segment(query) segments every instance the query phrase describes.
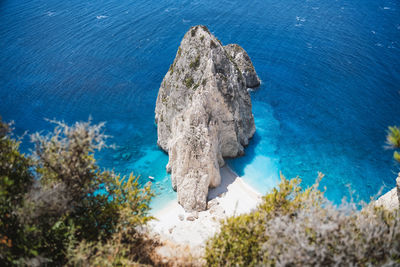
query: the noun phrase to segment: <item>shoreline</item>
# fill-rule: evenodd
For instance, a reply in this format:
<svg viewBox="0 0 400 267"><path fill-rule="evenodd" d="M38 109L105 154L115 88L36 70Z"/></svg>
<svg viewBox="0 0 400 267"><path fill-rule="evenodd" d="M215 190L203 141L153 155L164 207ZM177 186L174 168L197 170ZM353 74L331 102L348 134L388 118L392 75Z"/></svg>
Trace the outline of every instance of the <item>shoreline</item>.
<svg viewBox="0 0 400 267"><path fill-rule="evenodd" d="M157 219L151 221L149 225L152 232L160 236L161 240L178 245L200 248L204 248L206 241L216 233L220 227L220 221L224 218L249 212L255 208L261 201L261 194L255 189L243 181L244 180L226 165L220 169L221 179L221 183L218 187L210 189L208 195L208 210L199 212L185 212L182 206L178 204L176 199L171 201L165 205L165 207L151 214Z"/></svg>

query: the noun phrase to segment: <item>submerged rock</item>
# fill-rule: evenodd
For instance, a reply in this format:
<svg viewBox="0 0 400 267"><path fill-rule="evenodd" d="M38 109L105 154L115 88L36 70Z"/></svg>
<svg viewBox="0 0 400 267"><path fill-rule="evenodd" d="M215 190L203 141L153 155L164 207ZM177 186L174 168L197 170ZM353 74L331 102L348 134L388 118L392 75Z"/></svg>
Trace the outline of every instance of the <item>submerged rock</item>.
<svg viewBox="0 0 400 267"><path fill-rule="evenodd" d="M247 54L239 45L233 45L223 46L218 39L213 36L205 26L194 26L184 36L173 63L163 80L158 94L155 112L155 119L158 129L158 145L169 154L169 162L166 168L171 174L173 188L177 191L179 203L188 211L196 210L200 211L206 209L208 188L218 186L221 180L219 168L224 165L223 157L236 157L244 154L244 148L248 143L255 131L254 119L251 110L251 100L246 88L258 86L259 79Z"/></svg>

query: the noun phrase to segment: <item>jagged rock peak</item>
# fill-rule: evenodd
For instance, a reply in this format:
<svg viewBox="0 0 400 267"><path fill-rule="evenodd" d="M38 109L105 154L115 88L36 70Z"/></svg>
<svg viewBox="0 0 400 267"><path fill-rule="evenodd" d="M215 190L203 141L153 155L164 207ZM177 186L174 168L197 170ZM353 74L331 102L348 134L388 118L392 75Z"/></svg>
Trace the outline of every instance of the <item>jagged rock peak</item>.
<svg viewBox="0 0 400 267"><path fill-rule="evenodd" d="M256 73L256 72L250 58L247 53L243 48L236 44L230 44L224 47L225 49L229 55L237 65L245 79L246 83L247 88L254 88L259 86L260 84L260 80Z"/></svg>
<svg viewBox="0 0 400 267"><path fill-rule="evenodd" d="M197 210L206 210L207 204L208 188L218 186L221 180L219 168L224 165L223 157L236 157L244 154L244 148L255 131L254 119L251 110L251 100L247 88L257 86L260 81L246 52L239 45L229 45L225 47L205 26L194 26L186 33L177 52L175 59L164 78L160 87L157 99L155 113L158 135L158 145L169 154L169 162L166 169L171 172L172 186L177 191L179 203L188 211Z"/></svg>

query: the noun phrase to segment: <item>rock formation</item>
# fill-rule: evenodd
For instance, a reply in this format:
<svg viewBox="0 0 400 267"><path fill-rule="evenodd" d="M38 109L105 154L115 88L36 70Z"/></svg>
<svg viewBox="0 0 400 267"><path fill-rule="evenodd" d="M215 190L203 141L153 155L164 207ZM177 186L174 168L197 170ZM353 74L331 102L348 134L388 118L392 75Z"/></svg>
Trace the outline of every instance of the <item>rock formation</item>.
<svg viewBox="0 0 400 267"><path fill-rule="evenodd" d="M238 45L236 44L230 44L224 47L228 54L233 60L241 71L243 76L244 76L246 82L246 86L249 88L254 88L259 86L260 84L260 80L257 75L254 68L252 63L248 55L244 49Z"/></svg>
<svg viewBox="0 0 400 267"><path fill-rule="evenodd" d="M247 88L259 86L260 82L248 55L239 45L222 46L221 42L211 34L205 26L194 26L186 33L177 52L176 57L163 80L157 98L155 113L155 119L158 130L158 145L169 154L169 162L166 169L171 173L172 185L178 194L178 201L186 211L205 210L207 206L207 200L208 188L218 186L221 180L219 168L224 165L224 157L236 157L244 154L244 148L248 143L255 131L254 119L251 110L251 100Z"/></svg>
<svg viewBox="0 0 400 267"><path fill-rule="evenodd" d="M396 187L391 190L376 200L375 205L378 206L382 206L389 210L393 210L399 208L400 208L400 172L396 180Z"/></svg>

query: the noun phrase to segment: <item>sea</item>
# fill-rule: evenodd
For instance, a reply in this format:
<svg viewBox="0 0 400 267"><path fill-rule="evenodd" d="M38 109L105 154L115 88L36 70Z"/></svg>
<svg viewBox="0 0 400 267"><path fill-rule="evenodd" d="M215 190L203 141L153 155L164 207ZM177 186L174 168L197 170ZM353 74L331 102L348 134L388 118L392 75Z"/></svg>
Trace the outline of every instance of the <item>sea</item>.
<svg viewBox="0 0 400 267"><path fill-rule="evenodd" d="M288 178L299 176L304 187L312 185L321 171L325 175L320 186L330 200L339 204L344 197L367 201L382 189L383 194L393 187L400 167L392 158L393 152L385 147L386 127L400 124L400 1L378 0L216 0L161 0L157 1L139 0L2 0L0 4L0 114L5 121L14 121L15 134L21 136L26 133L22 149L28 153L33 146L29 143L29 134L40 131L44 134L55 126L45 119L56 119L70 124L92 118L93 123L106 122L104 130L115 147L95 154L101 168L114 170L122 175L137 174L143 184L149 181L149 176L154 177L153 188L157 194L151 206L157 210L176 197L165 169L169 156L157 147L157 130L154 120L154 110L159 86L175 56L181 40L190 27L199 24L206 25L224 44L237 43L247 51L262 82L261 86L251 92L256 128L255 135L241 158L227 160L227 164L249 184L265 195L280 182L280 173Z"/></svg>

